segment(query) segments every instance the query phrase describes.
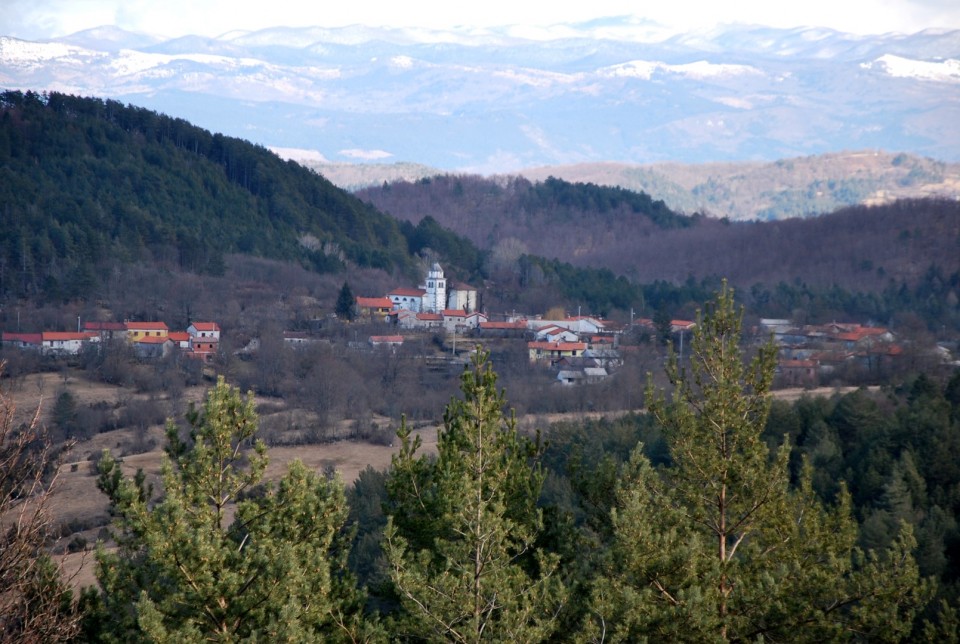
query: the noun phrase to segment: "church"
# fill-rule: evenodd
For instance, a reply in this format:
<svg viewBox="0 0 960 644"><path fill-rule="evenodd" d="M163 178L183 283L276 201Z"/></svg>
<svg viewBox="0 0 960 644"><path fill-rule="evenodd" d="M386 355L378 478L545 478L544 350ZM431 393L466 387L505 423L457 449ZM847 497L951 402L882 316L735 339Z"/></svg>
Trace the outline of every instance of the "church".
<svg viewBox="0 0 960 644"><path fill-rule="evenodd" d="M475 311L477 307L477 300L476 289L465 286L459 286L453 289L448 288L449 284L439 263L434 262L428 271L424 283L415 289L409 288L397 288L386 295L391 301L393 310L405 309L415 313L432 313L439 314L448 309L455 309L471 312Z"/></svg>

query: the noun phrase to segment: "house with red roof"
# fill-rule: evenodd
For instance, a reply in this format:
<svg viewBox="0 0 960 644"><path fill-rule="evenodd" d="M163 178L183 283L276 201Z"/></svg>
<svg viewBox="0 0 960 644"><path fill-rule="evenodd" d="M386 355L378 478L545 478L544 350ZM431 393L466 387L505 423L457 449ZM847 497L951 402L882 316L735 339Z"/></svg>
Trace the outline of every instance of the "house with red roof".
<svg viewBox="0 0 960 644"><path fill-rule="evenodd" d="M212 360L219 348L220 332L220 328L216 322L193 322L187 327L187 332L190 337L190 342L188 356L194 358L200 359L208 362Z"/></svg>
<svg viewBox="0 0 960 644"><path fill-rule="evenodd" d="M441 313L443 327L447 333L464 333L467 329L466 323L467 317L467 313L462 309L444 309Z"/></svg>
<svg viewBox="0 0 960 644"><path fill-rule="evenodd" d="M219 342L221 330L217 323L213 322L192 322L188 327L186 331L193 338L212 338Z"/></svg>
<svg viewBox="0 0 960 644"><path fill-rule="evenodd" d="M356 303L357 317L379 321L384 321L390 313L393 308L393 301L387 297L356 297Z"/></svg>
<svg viewBox="0 0 960 644"><path fill-rule="evenodd" d="M481 337L523 337L527 335L527 319L521 319L513 321L481 321L478 326L479 333Z"/></svg>
<svg viewBox="0 0 960 644"><path fill-rule="evenodd" d="M693 321L677 319L675 320L671 320L671 333L687 332L691 331L696 327L696 323Z"/></svg>
<svg viewBox="0 0 960 644"><path fill-rule="evenodd" d="M387 298L391 300L393 309L403 309L415 312L422 311L423 298L427 290L416 288L397 288L387 293Z"/></svg>
<svg viewBox="0 0 960 644"><path fill-rule="evenodd" d="M109 340L125 338L127 334L127 327L125 323L121 322L86 321L83 325L83 331L98 334L101 340Z"/></svg>
<svg viewBox="0 0 960 644"><path fill-rule="evenodd" d="M78 355L85 344L92 342L99 342L100 338L98 334L85 332L42 332L41 337L41 351L46 354L63 355Z"/></svg>
<svg viewBox="0 0 960 644"><path fill-rule="evenodd" d="M168 335L163 337L153 336L147 336L141 337L133 341L134 352L137 357L143 359L156 359L161 358L169 354L174 348L174 343Z"/></svg>
<svg viewBox="0 0 960 644"><path fill-rule="evenodd" d="M576 357L582 355L586 348L586 343L580 342L551 342L533 341L527 343L530 362L547 362L552 363L564 357Z"/></svg>
<svg viewBox="0 0 960 644"><path fill-rule="evenodd" d="M417 326L421 328L441 328L443 325L443 316L439 313L429 313L423 312L416 314L416 318Z"/></svg>
<svg viewBox="0 0 960 644"><path fill-rule="evenodd" d="M39 351L42 346L42 333L17 333L3 332L1 337L3 346L21 349L30 349Z"/></svg>
<svg viewBox="0 0 960 644"><path fill-rule="evenodd" d="M777 374L778 384L783 386L802 387L811 387L816 386L818 379L819 363L817 360L789 359L782 359L778 361L777 370Z"/></svg>
<svg viewBox="0 0 960 644"><path fill-rule="evenodd" d="M542 342L576 342L580 339L577 333L565 327L559 326L555 324L551 324L537 328L535 332L535 340Z"/></svg>
<svg viewBox="0 0 960 644"><path fill-rule="evenodd" d="M403 335L378 335L376 336L370 336L368 340L369 344L374 348L386 346L386 347L395 348L401 346L404 341Z"/></svg>
<svg viewBox="0 0 960 644"><path fill-rule="evenodd" d="M443 326L448 333L464 333L470 330L475 329L479 326L481 322L486 321L487 316L478 312L468 312L462 309L447 309L441 312L443 320Z"/></svg>
<svg viewBox="0 0 960 644"><path fill-rule="evenodd" d="M175 348L182 350L189 350L191 337L190 334L184 331L170 331L167 336L170 340Z"/></svg>
<svg viewBox="0 0 960 644"><path fill-rule="evenodd" d="M128 339L134 342L142 338L149 337L166 337L169 332L169 327L163 322L151 321L141 322L128 321L124 323L126 327Z"/></svg>

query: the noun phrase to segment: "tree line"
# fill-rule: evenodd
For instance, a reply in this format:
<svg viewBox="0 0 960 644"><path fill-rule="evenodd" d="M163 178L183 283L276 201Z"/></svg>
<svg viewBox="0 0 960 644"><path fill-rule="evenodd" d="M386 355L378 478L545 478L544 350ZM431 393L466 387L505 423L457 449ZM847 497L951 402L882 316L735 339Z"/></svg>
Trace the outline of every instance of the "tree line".
<svg viewBox="0 0 960 644"><path fill-rule="evenodd" d="M960 205L946 199L907 199L880 206L853 206L814 218L764 222L734 222L662 211L667 207L645 194L552 179L537 184L521 178L486 178L468 175L435 177L414 182L398 182L359 191L358 195L399 219L418 224L427 217L469 239L488 256L486 275L511 297L520 298L530 292L524 285L555 285L564 295L590 304L595 314L645 307L639 292L659 283L680 286L707 283L703 289L683 301L694 306L708 297L724 275L744 293L757 294L748 304L758 314L778 318L809 309L820 323L834 315L846 315L888 323L896 314L914 311L933 327L960 328L960 262L955 246ZM625 289L618 278L623 277L633 288Z"/></svg>
<svg viewBox="0 0 960 644"><path fill-rule="evenodd" d="M52 304L110 299L108 277L138 264L174 274L224 275L232 254L279 259L322 273L368 268L416 281L419 259L440 260L453 278L491 287L487 304L507 309L543 310L556 305L581 306L593 314L626 317L630 310L649 316L659 308L692 309L715 289L724 274L740 287L745 302L759 315L782 318L802 311L814 323L840 316L889 324L897 317L912 311L929 329L960 328L960 268L955 250L957 203L915 199L877 208L858 207L810 220L735 224L674 213L646 194L552 179L535 184L523 179L493 181L472 177L441 177L365 191L360 195L397 219L335 187L310 169L284 162L264 148L207 131L183 121L110 100L8 91L0 94L0 213L13 224L0 231L0 298Z"/></svg>
<svg viewBox="0 0 960 644"><path fill-rule="evenodd" d="M956 512L955 454L950 437L960 435L960 374L943 387L922 376L910 384L906 405L890 414L864 398L805 399L793 406L771 404L774 346L766 345L747 361L741 347L742 315L725 285L706 307L690 346L690 365L682 370L674 354L667 366L668 389L647 386L648 412L610 425L556 427L545 437L520 433L485 351L478 348L443 416L435 454L424 454L420 439L405 422L397 433L401 445L387 472L365 471L349 491L337 477L322 476L295 462L278 482L263 481L267 449L256 437L258 420L252 399L221 379L183 426L169 422L160 490L153 490L142 473L130 478L109 452L99 461L99 486L111 501L116 548L97 550L98 588L84 591L71 615L83 614L79 638L88 641L237 641L241 640L444 641L761 641L941 641L958 635L950 523Z"/></svg>
<svg viewBox="0 0 960 644"><path fill-rule="evenodd" d="M225 253L240 253L299 262L319 272L342 270L345 264L403 272L412 267L408 246L395 221L336 187L312 171L281 159L262 147L195 127L186 122L110 100L8 91L0 94L0 208L6 222L17 222L0 232L0 296L59 301L90 297L108 258L123 263L154 262L163 268L222 275Z"/></svg>

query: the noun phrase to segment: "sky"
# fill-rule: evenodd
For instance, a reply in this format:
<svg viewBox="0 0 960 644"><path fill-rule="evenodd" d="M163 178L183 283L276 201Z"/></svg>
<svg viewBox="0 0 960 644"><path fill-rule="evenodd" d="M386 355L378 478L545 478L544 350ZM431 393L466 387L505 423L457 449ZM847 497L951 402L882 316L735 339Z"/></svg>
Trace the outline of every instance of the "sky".
<svg viewBox="0 0 960 644"><path fill-rule="evenodd" d="M531 37L547 37L562 25L628 15L634 22L653 21L665 27L667 33L696 31L731 23L756 24L783 28L800 27L825 27L854 34L913 33L927 28L960 29L960 0L588 0L576 3L553 0L484 0L480 2L459 2L448 0L350 0L346 2L311 0L57 0L0 0L0 35L30 40L49 39L104 25L171 38L184 35L217 36L236 30L252 31L268 27L338 27L356 25L442 29L457 28L474 30L516 24Z"/></svg>

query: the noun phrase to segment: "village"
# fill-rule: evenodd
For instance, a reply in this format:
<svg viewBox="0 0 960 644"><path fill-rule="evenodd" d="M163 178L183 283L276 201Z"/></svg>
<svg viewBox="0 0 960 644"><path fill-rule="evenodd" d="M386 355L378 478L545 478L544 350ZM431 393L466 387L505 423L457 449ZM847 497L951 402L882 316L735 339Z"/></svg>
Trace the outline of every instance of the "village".
<svg viewBox="0 0 960 644"><path fill-rule="evenodd" d="M34 351L50 356L76 356L89 347L96 347L110 341L125 340L131 343L136 357L142 359L162 358L176 351L189 358L210 362L218 352L221 330L216 322L193 322L183 331L171 331L166 323L159 321L135 321L113 322L89 321L79 323L77 332L47 331L32 333L2 332L2 346Z"/></svg>
<svg viewBox="0 0 960 644"><path fill-rule="evenodd" d="M563 385L596 384L612 376L623 364L625 354L638 350L639 338L656 338L667 330L648 318L631 319L628 323L619 323L589 315L542 316L512 313L493 316L480 308L477 288L449 281L438 263L432 264L418 288L398 287L381 296L357 296L351 318L358 328L381 328L388 332L367 335L363 343L350 343L356 349L397 351L408 340L430 334L441 337L455 359L459 341L461 353L469 351L477 344L508 344L514 352L524 341L529 364L553 370L556 382ZM748 331L756 343L772 339L778 347L777 385L784 387L815 387L834 378L845 368L853 367L870 373L887 369L904 351L894 334L886 328L836 322L824 325L797 325L787 319L762 319ZM135 358L148 362L175 353L210 364L220 351L221 328L216 321L193 321L184 331L172 330L163 321L78 321L77 331L2 332L2 347L31 351L54 357L78 356L87 348L123 338L131 344ZM683 360L685 341L688 346L696 322L672 318L669 325L669 337ZM323 333L283 332L284 344L294 347L324 340ZM242 354L259 350L257 341L237 351Z"/></svg>
<svg viewBox="0 0 960 644"><path fill-rule="evenodd" d="M495 320L477 309L477 289L467 285L448 283L440 266L435 263L419 288L397 288L381 297L356 297L356 313L359 319L389 323L400 331L439 330L452 337L455 345L457 337L477 339L481 342L502 338L525 338L529 362L555 369L557 382L564 384L590 384L603 381L623 365L623 355L636 347L623 341L625 335L655 337L659 330L651 318L640 318L620 324L592 316L577 315L554 319L506 314ZM816 387L847 365L875 372L887 367L904 352L893 333L886 328L834 322L823 325L797 325L785 319L761 319L758 325L748 330L755 342L762 343L772 338L778 349L777 385L787 387ZM682 360L684 339L688 341L697 323L689 320L671 319L669 325L670 338L678 348ZM405 340L402 334L371 336L368 341L371 346L401 346Z"/></svg>

